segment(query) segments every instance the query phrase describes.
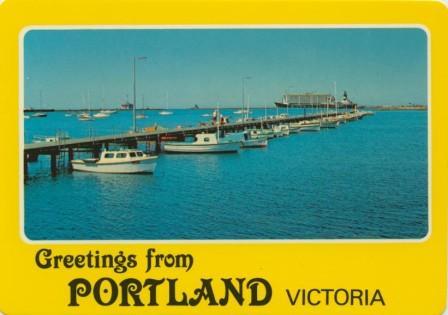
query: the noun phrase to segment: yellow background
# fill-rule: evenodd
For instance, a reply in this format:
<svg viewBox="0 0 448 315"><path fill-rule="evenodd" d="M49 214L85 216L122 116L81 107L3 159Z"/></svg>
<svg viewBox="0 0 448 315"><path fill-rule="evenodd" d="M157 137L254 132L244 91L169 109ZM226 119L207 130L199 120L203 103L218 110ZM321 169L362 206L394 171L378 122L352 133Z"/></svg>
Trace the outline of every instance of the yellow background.
<svg viewBox="0 0 448 315"><path fill-rule="evenodd" d="M3 135L0 169L2 179L0 187L0 311L6 314L198 314L274 314L278 315L299 314L376 314L435 314L441 314L445 306L446 289L447 167L447 147L448 35L448 10L441 3L426 1L259 1L124 1L86 0L66 1L6 0L0 7L0 123ZM90 25L174 25L284 24L385 24L389 25L416 24L425 26L430 32L430 72L432 180L430 194L432 201L432 233L427 240L419 242L393 242L329 243L298 242L291 244L76 244L55 245L27 244L20 236L19 188L22 184L19 178L20 167L19 158L19 33L27 26ZM256 276L267 278L273 286L274 294L272 301L265 307L241 307L232 303L226 307L210 307L203 304L199 307L139 307L99 306L90 298L82 299L80 307L70 308L68 282L77 277L85 277L93 280L107 275L118 280L128 277L145 278L179 277L179 289L189 292L200 285L199 278L244 277L248 278ZM81 254L97 249L104 253L116 254L121 249L127 254L136 253L139 257L139 267L123 275L118 275L109 270L41 270L35 266L34 257L37 250L44 247L52 249L59 254ZM340 288L380 288L388 306L360 307L321 306L317 307L290 306L284 290L302 288ZM154 246L158 253L192 253L196 259L191 272L163 269L144 274L145 250Z"/></svg>

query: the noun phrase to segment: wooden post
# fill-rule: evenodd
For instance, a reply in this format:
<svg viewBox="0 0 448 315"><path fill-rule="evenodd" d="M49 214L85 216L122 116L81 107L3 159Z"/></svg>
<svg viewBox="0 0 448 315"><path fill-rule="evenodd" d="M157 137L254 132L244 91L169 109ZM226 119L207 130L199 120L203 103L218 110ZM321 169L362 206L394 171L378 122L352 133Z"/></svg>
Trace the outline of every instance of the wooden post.
<svg viewBox="0 0 448 315"><path fill-rule="evenodd" d="M157 135L156 142L156 152L158 155L161 151L161 148L160 137L161 136Z"/></svg>
<svg viewBox="0 0 448 315"><path fill-rule="evenodd" d="M24 180L27 180L28 178L28 154L26 153L24 153Z"/></svg>
<svg viewBox="0 0 448 315"><path fill-rule="evenodd" d="M98 159L100 156L100 154L101 148L97 146L95 146L93 150L93 158L94 158Z"/></svg>
<svg viewBox="0 0 448 315"><path fill-rule="evenodd" d="M70 162L74 159L74 155L73 148L69 148L68 153L68 170L69 172L73 171L72 163Z"/></svg>
<svg viewBox="0 0 448 315"><path fill-rule="evenodd" d="M57 175L57 159L56 161L57 156L57 152L55 150L53 153L52 151L50 155L51 159L51 176L53 176L53 177Z"/></svg>

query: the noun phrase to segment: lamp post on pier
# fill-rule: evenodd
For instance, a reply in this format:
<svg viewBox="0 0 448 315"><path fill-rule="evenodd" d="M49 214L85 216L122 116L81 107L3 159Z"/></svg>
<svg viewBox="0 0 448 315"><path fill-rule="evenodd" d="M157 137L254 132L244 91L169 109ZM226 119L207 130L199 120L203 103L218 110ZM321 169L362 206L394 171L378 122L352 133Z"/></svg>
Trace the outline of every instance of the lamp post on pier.
<svg viewBox="0 0 448 315"><path fill-rule="evenodd" d="M133 65L133 132L135 133L137 132L136 117L136 66L137 60L145 60L148 58L145 56L139 56L141 57L134 56Z"/></svg>

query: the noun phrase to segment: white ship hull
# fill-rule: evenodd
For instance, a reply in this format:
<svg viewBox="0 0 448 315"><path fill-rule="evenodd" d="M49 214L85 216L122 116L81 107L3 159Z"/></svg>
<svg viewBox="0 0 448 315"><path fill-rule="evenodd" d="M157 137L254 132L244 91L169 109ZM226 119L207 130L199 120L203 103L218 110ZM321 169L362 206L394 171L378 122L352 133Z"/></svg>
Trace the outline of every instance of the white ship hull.
<svg viewBox="0 0 448 315"><path fill-rule="evenodd" d="M164 151L168 153L228 153L237 152L239 149L240 143L238 142L223 143L213 144L193 144L180 142L178 143L170 143L164 145Z"/></svg>
<svg viewBox="0 0 448 315"><path fill-rule="evenodd" d="M129 162L103 163L99 162L97 163L94 159L80 160L72 160L72 166L74 171L78 171L98 173L125 174L148 173L154 173L156 166L156 157L151 157L147 159Z"/></svg>

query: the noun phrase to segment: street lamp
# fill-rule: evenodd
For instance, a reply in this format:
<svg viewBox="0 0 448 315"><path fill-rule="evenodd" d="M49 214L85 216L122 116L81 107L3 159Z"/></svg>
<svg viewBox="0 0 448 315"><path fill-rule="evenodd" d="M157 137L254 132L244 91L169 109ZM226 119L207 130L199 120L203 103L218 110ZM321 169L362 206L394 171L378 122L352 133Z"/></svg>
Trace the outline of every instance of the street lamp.
<svg viewBox="0 0 448 315"><path fill-rule="evenodd" d="M141 57L134 56L133 69L133 132L135 133L137 132L136 119L136 64L137 60L145 60L148 58L145 56L139 56Z"/></svg>

